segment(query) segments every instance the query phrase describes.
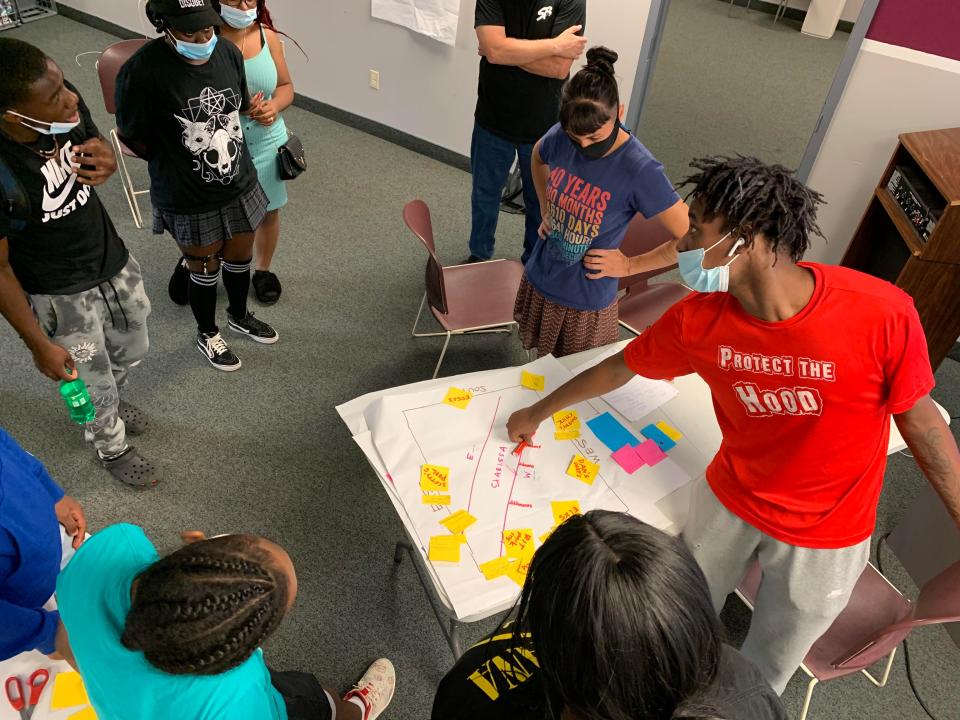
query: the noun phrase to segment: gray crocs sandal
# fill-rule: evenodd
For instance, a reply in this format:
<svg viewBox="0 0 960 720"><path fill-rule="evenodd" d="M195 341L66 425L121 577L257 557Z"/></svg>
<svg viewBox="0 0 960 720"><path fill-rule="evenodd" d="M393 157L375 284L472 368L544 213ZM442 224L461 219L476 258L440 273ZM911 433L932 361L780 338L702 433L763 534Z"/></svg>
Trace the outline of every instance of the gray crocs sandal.
<svg viewBox="0 0 960 720"><path fill-rule="evenodd" d="M118 456L107 459L97 456L100 463L113 477L129 487L143 490L155 487L160 480L155 466L139 454L134 446L130 446Z"/></svg>
<svg viewBox="0 0 960 720"><path fill-rule="evenodd" d="M145 414L140 409L121 399L118 408L118 415L123 422L128 433L135 436L142 434L149 429L150 423Z"/></svg>

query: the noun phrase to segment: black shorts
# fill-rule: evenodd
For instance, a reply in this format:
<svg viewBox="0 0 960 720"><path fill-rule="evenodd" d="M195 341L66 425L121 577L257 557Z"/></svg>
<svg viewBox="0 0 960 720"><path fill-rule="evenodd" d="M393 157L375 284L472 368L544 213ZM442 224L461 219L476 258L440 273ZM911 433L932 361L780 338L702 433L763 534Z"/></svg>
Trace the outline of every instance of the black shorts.
<svg viewBox="0 0 960 720"><path fill-rule="evenodd" d="M315 676L310 673L295 671L278 672L271 669L270 673L272 685L283 697L287 708L288 720L332 720L333 712L330 699Z"/></svg>

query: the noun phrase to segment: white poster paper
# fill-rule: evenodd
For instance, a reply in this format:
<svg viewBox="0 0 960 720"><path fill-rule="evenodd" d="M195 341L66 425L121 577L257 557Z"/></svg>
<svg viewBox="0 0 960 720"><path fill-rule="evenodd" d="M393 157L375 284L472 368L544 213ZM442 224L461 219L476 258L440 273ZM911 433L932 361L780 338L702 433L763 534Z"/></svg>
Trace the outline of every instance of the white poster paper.
<svg viewBox="0 0 960 720"><path fill-rule="evenodd" d="M453 46L456 39L460 0L372 0L372 17L401 25L445 44Z"/></svg>

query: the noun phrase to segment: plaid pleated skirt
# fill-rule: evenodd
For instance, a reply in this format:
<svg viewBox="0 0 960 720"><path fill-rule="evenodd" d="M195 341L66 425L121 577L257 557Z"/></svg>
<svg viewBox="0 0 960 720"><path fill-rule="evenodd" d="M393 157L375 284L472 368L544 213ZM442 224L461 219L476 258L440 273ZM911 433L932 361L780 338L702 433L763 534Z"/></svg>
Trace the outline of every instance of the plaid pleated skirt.
<svg viewBox="0 0 960 720"><path fill-rule="evenodd" d="M163 234L165 230L170 233L180 247L195 246L204 247L233 237L233 235L254 232L267 214L268 200L259 182L255 182L250 190L221 208L211 211L184 214L153 208L153 234Z"/></svg>
<svg viewBox="0 0 960 720"><path fill-rule="evenodd" d="M521 280L514 308L514 316L519 325L519 334L524 349L537 349L539 357L549 354L560 357L613 343L619 339L618 312L617 301L599 311L583 311L554 303L545 298L528 280L525 274Z"/></svg>

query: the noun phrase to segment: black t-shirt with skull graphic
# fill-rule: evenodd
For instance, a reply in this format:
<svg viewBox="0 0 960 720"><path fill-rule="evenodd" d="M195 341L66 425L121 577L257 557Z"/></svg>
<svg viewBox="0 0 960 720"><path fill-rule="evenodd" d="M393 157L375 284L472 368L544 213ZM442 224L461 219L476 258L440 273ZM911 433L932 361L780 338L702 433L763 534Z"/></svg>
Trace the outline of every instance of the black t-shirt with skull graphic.
<svg viewBox="0 0 960 720"><path fill-rule="evenodd" d="M220 208L246 193L258 179L243 138L240 115L250 107L242 55L232 42L219 40L209 61L202 65L192 65L184 59L161 37L148 43L129 59L118 74L116 88L117 124L120 137L130 146L143 153L149 164L153 207L181 214L205 212Z"/></svg>

